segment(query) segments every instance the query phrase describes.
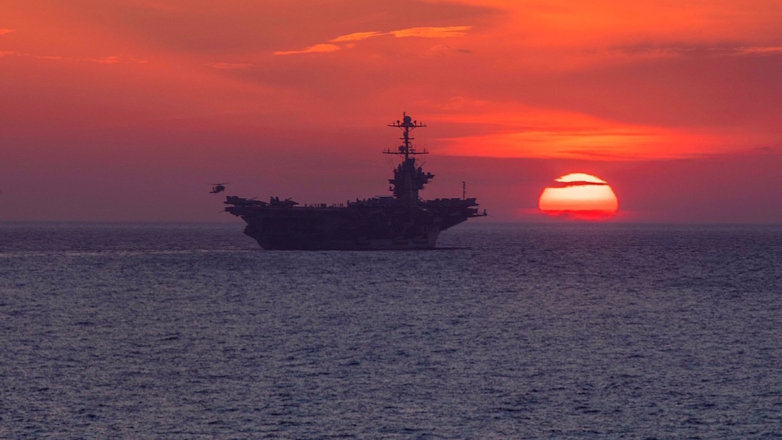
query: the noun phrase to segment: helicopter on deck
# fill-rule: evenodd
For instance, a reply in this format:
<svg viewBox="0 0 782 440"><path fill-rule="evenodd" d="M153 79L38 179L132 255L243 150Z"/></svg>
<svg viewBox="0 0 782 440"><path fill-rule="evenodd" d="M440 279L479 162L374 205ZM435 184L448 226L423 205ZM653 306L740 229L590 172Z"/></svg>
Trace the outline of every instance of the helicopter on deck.
<svg viewBox="0 0 782 440"><path fill-rule="evenodd" d="M223 183L216 183L211 185L213 185L212 190L208 193L215 194L225 191L226 187L224 186L228 184L231 182L225 182Z"/></svg>

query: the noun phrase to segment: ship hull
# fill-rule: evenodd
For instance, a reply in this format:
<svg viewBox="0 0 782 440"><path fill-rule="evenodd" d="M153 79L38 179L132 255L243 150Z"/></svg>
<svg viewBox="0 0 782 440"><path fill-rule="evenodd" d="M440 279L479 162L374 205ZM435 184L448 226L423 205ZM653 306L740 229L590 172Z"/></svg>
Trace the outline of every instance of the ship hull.
<svg viewBox="0 0 782 440"><path fill-rule="evenodd" d="M256 210L241 217L247 224L244 233L256 240L263 249L270 250L397 250L434 249L444 221L442 217L427 211L418 209L406 209L398 210L376 209L338 208L329 209L317 208L294 208L280 209L268 208Z"/></svg>

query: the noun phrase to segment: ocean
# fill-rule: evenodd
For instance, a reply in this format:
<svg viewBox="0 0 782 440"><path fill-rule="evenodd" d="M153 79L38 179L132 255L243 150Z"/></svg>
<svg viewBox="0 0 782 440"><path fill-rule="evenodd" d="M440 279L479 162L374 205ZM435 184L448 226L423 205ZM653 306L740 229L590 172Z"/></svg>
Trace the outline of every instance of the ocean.
<svg viewBox="0 0 782 440"><path fill-rule="evenodd" d="M479 219L442 233L437 251L265 252L241 232L244 224L0 224L0 438L398 438L402 439L467 438L782 438L782 226L662 226L603 223L539 225L483 223Z"/></svg>

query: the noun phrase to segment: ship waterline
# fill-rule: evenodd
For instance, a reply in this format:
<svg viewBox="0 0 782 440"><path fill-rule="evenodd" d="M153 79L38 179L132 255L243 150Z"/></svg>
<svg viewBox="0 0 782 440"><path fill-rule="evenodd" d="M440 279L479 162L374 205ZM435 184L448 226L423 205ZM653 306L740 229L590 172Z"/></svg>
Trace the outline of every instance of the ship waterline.
<svg viewBox="0 0 782 440"><path fill-rule="evenodd" d="M411 116L403 115L403 119L389 125L403 131L402 143L397 150L388 150L383 153L404 157L394 171L394 178L389 180L392 196L364 199L338 206L316 205L301 206L290 199L282 200L274 196L267 202L227 195L225 211L242 218L247 224L244 233L256 240L263 249L272 250L375 250L434 249L440 232L474 217L486 216L486 212L478 213L476 198L459 198L424 200L418 194L435 175L423 171L417 164L416 155L429 154L426 150L418 151L413 147L410 132L425 125L412 120Z"/></svg>

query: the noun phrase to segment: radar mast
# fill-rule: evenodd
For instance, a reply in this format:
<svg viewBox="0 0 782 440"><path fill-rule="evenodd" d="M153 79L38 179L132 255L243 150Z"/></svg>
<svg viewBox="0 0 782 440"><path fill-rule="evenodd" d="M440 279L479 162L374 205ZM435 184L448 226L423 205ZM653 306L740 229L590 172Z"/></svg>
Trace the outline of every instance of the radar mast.
<svg viewBox="0 0 782 440"><path fill-rule="evenodd" d="M391 154L404 156L405 160L409 159L411 155L429 154L427 150L420 151L416 151L411 142L414 138L409 136L411 131L416 128L426 128L425 124L417 122L403 112L403 117L402 121L398 120L388 125L390 127L403 129L403 137L398 138L403 141L403 144L399 146L397 152L390 149L383 152L385 154Z"/></svg>
<svg viewBox="0 0 782 440"><path fill-rule="evenodd" d="M428 150L417 151L414 147L411 141L415 139L410 136L410 133L413 129L426 127L424 123L419 123L403 112L403 119L388 125L390 127L403 129L403 136L399 139L404 142L398 147L396 151L389 149L383 152L385 154L391 154L405 157L402 163L398 165L394 171L394 178L388 180L391 185L389 189L397 200L406 205L415 205L420 201L418 193L434 176L433 174L424 172L420 166L416 166L416 160L414 156L424 154L428 154Z"/></svg>

